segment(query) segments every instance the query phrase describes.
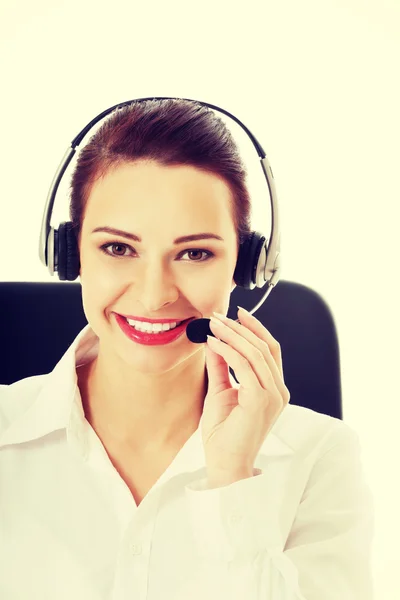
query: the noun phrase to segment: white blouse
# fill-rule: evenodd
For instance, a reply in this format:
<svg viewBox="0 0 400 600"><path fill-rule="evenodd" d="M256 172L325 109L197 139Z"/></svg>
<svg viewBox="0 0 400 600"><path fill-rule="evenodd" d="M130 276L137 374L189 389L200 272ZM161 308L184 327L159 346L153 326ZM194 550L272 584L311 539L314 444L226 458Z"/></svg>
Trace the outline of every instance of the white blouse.
<svg viewBox="0 0 400 600"><path fill-rule="evenodd" d="M8 386L0 386L0 600L369 600L374 599L371 560L374 525L374 500L364 475L358 434L342 421L289 403L268 435L256 459L254 476L217 489L208 489L200 424L138 507L127 486L111 462L102 443L84 416L75 368L96 357L99 340L88 324L78 335L51 373L27 378Z"/></svg>

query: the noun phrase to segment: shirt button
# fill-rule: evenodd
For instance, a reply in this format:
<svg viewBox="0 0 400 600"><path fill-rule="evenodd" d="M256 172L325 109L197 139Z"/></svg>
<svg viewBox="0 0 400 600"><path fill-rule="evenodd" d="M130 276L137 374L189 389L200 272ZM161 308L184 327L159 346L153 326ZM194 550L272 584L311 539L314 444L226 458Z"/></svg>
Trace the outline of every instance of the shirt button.
<svg viewBox="0 0 400 600"><path fill-rule="evenodd" d="M237 513L235 513L231 515L230 518L231 523L236 524L234 523L239 523L242 519L242 515Z"/></svg>
<svg viewBox="0 0 400 600"><path fill-rule="evenodd" d="M131 547L131 553L134 555L140 555L142 552L142 545L140 544L132 544Z"/></svg>

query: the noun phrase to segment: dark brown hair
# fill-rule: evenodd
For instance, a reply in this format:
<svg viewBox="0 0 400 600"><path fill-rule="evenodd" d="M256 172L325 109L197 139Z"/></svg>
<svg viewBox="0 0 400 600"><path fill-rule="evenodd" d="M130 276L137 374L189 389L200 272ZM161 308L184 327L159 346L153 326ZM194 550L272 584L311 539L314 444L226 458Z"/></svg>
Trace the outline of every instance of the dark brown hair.
<svg viewBox="0 0 400 600"><path fill-rule="evenodd" d="M80 152L71 181L70 219L78 240L80 239L83 218L87 201L94 182L109 170L124 163L143 159L156 161L164 166L189 165L221 177L230 188L232 197L232 217L237 235L238 244L243 242L251 230L250 220L251 204L246 182L247 173L232 135L223 122L211 109L196 102L178 99L148 100L131 104L115 110L104 122Z"/></svg>

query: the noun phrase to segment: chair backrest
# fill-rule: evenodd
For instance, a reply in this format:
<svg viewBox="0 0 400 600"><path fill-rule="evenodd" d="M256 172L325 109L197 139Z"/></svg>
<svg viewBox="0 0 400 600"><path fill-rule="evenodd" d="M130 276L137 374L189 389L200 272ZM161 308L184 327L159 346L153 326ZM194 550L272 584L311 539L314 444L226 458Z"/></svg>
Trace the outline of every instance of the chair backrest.
<svg viewBox="0 0 400 600"><path fill-rule="evenodd" d="M339 349L336 329L330 309L322 298L316 292L301 284L280 280L275 288L254 315L270 332L281 346L285 383L291 393L290 403L308 408L318 412L342 419L342 406ZM48 373L52 370L77 335L88 324L83 309L80 283L70 282L45 283L39 282L0 282L0 338L1 342L0 363L0 384L9 384L29 376ZM228 312L230 318L237 319L237 303L250 311L266 290L256 288L250 292L238 287L233 292L234 306L232 302Z"/></svg>

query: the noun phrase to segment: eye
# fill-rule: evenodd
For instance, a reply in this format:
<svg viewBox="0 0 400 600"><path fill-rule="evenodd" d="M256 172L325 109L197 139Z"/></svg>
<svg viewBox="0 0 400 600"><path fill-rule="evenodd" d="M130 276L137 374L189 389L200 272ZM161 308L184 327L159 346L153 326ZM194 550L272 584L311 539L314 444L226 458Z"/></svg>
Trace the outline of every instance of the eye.
<svg viewBox="0 0 400 600"><path fill-rule="evenodd" d="M125 257L130 255L124 253L120 253L109 252L108 249L110 246L114 248L115 247L122 249L123 252L127 249L133 250L129 245L117 242L112 242L102 245L99 249L105 253L105 254L112 257L121 258ZM194 253L198 255L200 253L206 254L206 258L202 260L195 260L183 261L186 262L205 262L214 256L214 253L208 250L203 249L191 248L193 249L188 249L181 252L181 255L188 253Z"/></svg>
<svg viewBox="0 0 400 600"><path fill-rule="evenodd" d="M118 247L123 249L130 248L128 245L117 242L110 242L112 243L105 244L100 247L100 248L106 255L111 256L118 257L122 257L127 256L124 254L117 254L111 253L107 250L110 246L114 247Z"/></svg>
<svg viewBox="0 0 400 600"><path fill-rule="evenodd" d="M193 260L188 262L204 262L208 260L215 255L210 251L203 249L189 249L184 251L180 254L193 253L197 253L197 254L201 253L206 254L206 258L203 260Z"/></svg>

